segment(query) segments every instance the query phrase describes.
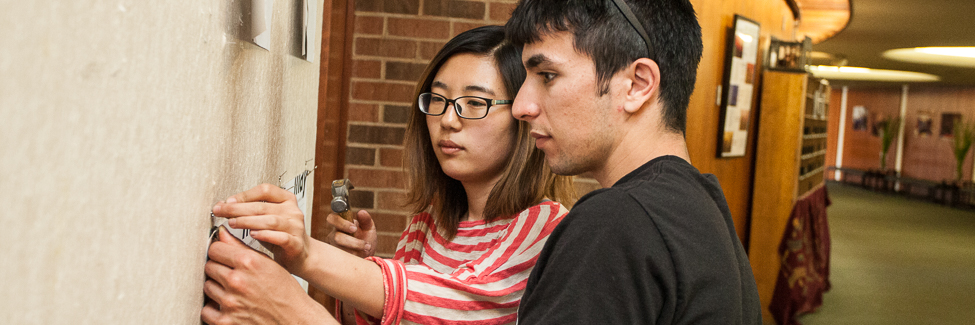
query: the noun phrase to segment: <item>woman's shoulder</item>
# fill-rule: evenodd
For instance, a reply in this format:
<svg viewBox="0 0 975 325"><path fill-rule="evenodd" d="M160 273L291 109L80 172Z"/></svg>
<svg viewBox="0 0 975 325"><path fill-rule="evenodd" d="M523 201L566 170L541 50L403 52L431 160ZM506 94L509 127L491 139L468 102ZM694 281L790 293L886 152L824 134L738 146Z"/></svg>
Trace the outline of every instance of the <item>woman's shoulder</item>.
<svg viewBox="0 0 975 325"><path fill-rule="evenodd" d="M550 222L556 222L566 215L569 211L567 207L558 202L550 200L545 200L521 212L518 217L522 217L535 216L540 219L544 219Z"/></svg>

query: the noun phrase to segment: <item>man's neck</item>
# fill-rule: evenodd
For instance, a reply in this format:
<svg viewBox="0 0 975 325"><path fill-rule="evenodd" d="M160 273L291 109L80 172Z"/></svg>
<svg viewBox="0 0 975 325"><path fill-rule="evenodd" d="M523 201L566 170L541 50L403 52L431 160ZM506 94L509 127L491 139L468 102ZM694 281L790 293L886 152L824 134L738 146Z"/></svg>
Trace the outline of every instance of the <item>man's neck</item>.
<svg viewBox="0 0 975 325"><path fill-rule="evenodd" d="M661 130L651 131L646 128L630 128L630 132L624 133L617 145L607 158L602 168L592 171L591 176L604 188L610 187L623 177L650 161L658 157L670 155L678 157L691 162L684 137L680 134Z"/></svg>

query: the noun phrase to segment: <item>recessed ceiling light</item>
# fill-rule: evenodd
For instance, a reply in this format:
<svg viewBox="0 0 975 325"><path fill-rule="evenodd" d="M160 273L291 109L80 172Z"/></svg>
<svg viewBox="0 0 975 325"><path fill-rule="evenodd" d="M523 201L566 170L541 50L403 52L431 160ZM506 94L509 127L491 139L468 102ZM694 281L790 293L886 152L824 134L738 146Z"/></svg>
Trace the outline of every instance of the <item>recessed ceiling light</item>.
<svg viewBox="0 0 975 325"><path fill-rule="evenodd" d="M869 81L898 82L928 82L939 81L940 77L929 74L915 72L864 68L860 67L832 66L823 66L809 66L808 71L818 78L823 78L829 80L846 80Z"/></svg>
<svg viewBox="0 0 975 325"><path fill-rule="evenodd" d="M901 61L925 64L946 65L951 66L975 68L975 47L921 47L917 48L907 48L884 51L883 56L889 59Z"/></svg>

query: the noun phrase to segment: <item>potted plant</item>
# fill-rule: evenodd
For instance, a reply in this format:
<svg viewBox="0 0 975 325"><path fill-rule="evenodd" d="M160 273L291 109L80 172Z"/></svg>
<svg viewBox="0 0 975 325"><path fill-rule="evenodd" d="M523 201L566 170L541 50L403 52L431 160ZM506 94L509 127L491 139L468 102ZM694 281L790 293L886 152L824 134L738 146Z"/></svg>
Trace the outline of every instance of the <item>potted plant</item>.
<svg viewBox="0 0 975 325"><path fill-rule="evenodd" d="M953 127L952 133L953 137L953 150L956 160L956 181L960 182L963 174L962 171L963 164L969 150L975 138L975 126L970 123L966 123L961 121L956 121Z"/></svg>
<svg viewBox="0 0 975 325"><path fill-rule="evenodd" d="M899 132L902 121L900 117L892 117L879 121L879 134L881 141L880 164L880 168L882 172L886 172L886 167L887 155L890 147Z"/></svg>

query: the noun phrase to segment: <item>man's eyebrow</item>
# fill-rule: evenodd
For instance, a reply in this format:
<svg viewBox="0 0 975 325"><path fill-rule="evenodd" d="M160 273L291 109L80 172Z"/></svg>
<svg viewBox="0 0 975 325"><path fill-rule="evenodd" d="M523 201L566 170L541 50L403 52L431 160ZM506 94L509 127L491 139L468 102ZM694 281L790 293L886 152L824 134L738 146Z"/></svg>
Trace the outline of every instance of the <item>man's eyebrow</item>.
<svg viewBox="0 0 975 325"><path fill-rule="evenodd" d="M532 56L527 60L526 59L525 64L526 68L531 69L535 68L544 63L550 63L551 61L545 55L541 54L537 54Z"/></svg>

